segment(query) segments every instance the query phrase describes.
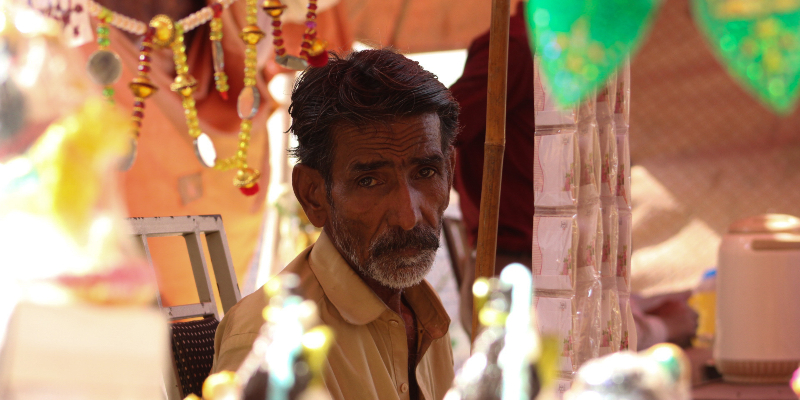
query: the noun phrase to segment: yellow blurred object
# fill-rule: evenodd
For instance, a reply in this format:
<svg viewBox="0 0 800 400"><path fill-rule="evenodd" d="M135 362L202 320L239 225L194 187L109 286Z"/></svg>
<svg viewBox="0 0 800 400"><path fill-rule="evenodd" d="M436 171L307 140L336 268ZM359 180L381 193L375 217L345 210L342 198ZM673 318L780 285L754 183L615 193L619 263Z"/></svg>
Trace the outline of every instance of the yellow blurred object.
<svg viewBox="0 0 800 400"><path fill-rule="evenodd" d="M551 336L543 335L541 338L541 354L536 365L541 387L547 387L557 379L559 372L559 363L562 347L557 336Z"/></svg>
<svg viewBox="0 0 800 400"><path fill-rule="evenodd" d="M240 398L242 390L240 380L236 373L229 371L224 371L210 375L203 384L202 391L203 399L208 400L232 400Z"/></svg>
<svg viewBox="0 0 800 400"><path fill-rule="evenodd" d="M98 202L103 192L111 192L117 189L105 176L128 151L127 118L101 99L97 98L88 101L76 112L61 119L52 124L32 147L28 154L48 198L46 199L53 217L78 245L87 245L90 230L95 222L93 212L100 206Z"/></svg>
<svg viewBox="0 0 800 400"><path fill-rule="evenodd" d="M694 347L710 348L713 343L715 332L716 291L705 291L693 294L688 303L698 314L698 325L695 337L692 342Z"/></svg>
<svg viewBox="0 0 800 400"><path fill-rule="evenodd" d="M654 360L660 364L668 373L671 379L678 383L687 389L691 384L691 365L689 359L680 347L671 343L660 343L649 348L643 352L641 354Z"/></svg>

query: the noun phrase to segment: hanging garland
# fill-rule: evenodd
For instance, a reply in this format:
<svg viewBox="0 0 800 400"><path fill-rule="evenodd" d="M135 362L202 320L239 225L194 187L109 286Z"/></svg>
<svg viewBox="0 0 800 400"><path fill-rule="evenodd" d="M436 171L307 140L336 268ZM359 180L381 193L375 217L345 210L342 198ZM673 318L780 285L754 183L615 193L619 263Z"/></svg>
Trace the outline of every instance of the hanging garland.
<svg viewBox="0 0 800 400"><path fill-rule="evenodd" d="M130 155L123 164L123 169L129 169L135 160L139 133L145 113L145 101L158 90L149 77L151 70L151 55L153 48L171 48L177 76L169 88L181 96L189 135L192 137L196 155L202 165L219 170L237 169L234 185L246 195L253 195L259 191L258 180L261 172L248 166L247 158L252 122L260 106L261 96L256 86L257 64L257 44L265 35L257 25L258 0L246 0L246 25L240 35L245 44L245 86L237 100L237 113L241 119L238 149L234 156L219 161L211 138L200 130L195 101L193 95L196 79L189 73L183 35L210 20L212 52L215 86L221 97L227 101L229 87L225 70L224 56L221 40L223 35L221 13L236 0L220 0L176 22L165 15L157 15L148 24L106 9L92 0L88 0L89 15L98 19L98 50L90 58L87 68L90 75L97 83L105 86L103 93L110 101L114 93L111 85L118 80L122 69L119 56L109 49L108 26L112 25L128 33L142 36L137 76L128 84L135 98L132 116L132 139ZM283 42L280 17L286 7L278 0L265 0L261 8L272 18L272 32L276 55L275 62L290 69L302 70L309 66L323 66L328 62L327 43L317 37L316 20L317 0L309 0L304 33L299 56L287 55Z"/></svg>

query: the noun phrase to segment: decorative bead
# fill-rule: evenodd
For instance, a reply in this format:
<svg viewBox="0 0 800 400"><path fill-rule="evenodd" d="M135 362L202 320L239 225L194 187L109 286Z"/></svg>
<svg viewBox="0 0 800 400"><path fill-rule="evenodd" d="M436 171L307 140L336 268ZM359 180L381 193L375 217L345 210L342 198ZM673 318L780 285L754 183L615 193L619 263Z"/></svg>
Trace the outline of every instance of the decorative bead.
<svg viewBox="0 0 800 400"><path fill-rule="evenodd" d="M315 29L317 25L316 26L316 22L312 21L307 21L306 20L305 25L308 29Z"/></svg>
<svg viewBox="0 0 800 400"><path fill-rule="evenodd" d="M142 101L138 101L138 100L134 102L134 106L135 108L139 108L144 109L145 107L145 103Z"/></svg>
<svg viewBox="0 0 800 400"><path fill-rule="evenodd" d="M139 56L139 61L142 62L151 62L151 59L149 55L143 54Z"/></svg>
<svg viewBox="0 0 800 400"><path fill-rule="evenodd" d="M161 47L167 47L172 44L176 37L176 26L170 17L163 14L155 15L148 25L156 30L152 38L153 43Z"/></svg>
<svg viewBox="0 0 800 400"><path fill-rule="evenodd" d="M142 72L147 73L151 72L151 67L147 65L143 64L140 64L137 68L138 70Z"/></svg>
<svg viewBox="0 0 800 400"><path fill-rule="evenodd" d="M257 44L265 35L256 25L249 25L244 27L241 33L240 32L240 37L246 44L253 45Z"/></svg>
<svg viewBox="0 0 800 400"><path fill-rule="evenodd" d="M309 4L308 7L309 10L316 10L318 6L315 4Z"/></svg>
<svg viewBox="0 0 800 400"><path fill-rule="evenodd" d="M323 52L315 56L309 55L308 58L308 62L310 66L316 67L320 67L324 66L328 63L329 57L327 52Z"/></svg>
<svg viewBox="0 0 800 400"><path fill-rule="evenodd" d="M110 44L110 40L109 39L104 37L100 37L99 39L98 37L98 45L101 47L106 47Z"/></svg>
<svg viewBox="0 0 800 400"><path fill-rule="evenodd" d="M150 80L144 77L136 77L129 85L135 97L145 99L150 96L158 90L150 81Z"/></svg>
<svg viewBox="0 0 800 400"><path fill-rule="evenodd" d="M242 187L238 189L245 195L248 196L252 196L258 193L259 189L260 189L258 183L256 183L249 187Z"/></svg>
<svg viewBox="0 0 800 400"><path fill-rule="evenodd" d="M107 87L103 89L103 96L107 97L108 98L112 97L114 94L114 89L110 87Z"/></svg>
<svg viewBox="0 0 800 400"><path fill-rule="evenodd" d="M306 16L306 18L311 20L316 19L316 13L312 12L308 12Z"/></svg>
<svg viewBox="0 0 800 400"><path fill-rule="evenodd" d="M276 54L279 56L284 56L286 52L287 51L283 48L280 48L276 50ZM285 66L285 65L279 62L277 63Z"/></svg>
<svg viewBox="0 0 800 400"><path fill-rule="evenodd" d="M133 115L134 117L143 118L144 115L142 111L137 110L133 112Z"/></svg>
<svg viewBox="0 0 800 400"><path fill-rule="evenodd" d="M113 84L120 78L122 70L122 65L120 59L116 53L108 50L96 50L90 57L87 63L87 71L92 79L98 84L103 86Z"/></svg>
<svg viewBox="0 0 800 400"><path fill-rule="evenodd" d="M278 29L274 29L272 32L272 35L276 37L278 37L282 36L282 30Z"/></svg>
<svg viewBox="0 0 800 400"><path fill-rule="evenodd" d="M222 4L218 3L213 3L211 6L211 8L214 14L215 19L216 18L220 17L223 10L223 8Z"/></svg>

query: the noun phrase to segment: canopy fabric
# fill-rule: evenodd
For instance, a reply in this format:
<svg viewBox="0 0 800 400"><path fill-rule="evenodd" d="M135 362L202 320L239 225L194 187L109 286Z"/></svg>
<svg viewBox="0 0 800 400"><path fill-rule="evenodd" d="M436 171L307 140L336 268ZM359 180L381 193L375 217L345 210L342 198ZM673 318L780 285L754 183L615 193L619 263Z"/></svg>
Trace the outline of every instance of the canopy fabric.
<svg viewBox="0 0 800 400"><path fill-rule="evenodd" d="M690 288L706 268L716 265L720 238L734 220L761 213L784 213L800 216L800 148L800 109L783 119L760 104L728 75L713 54L691 17L689 0L666 0L662 6L649 37L632 61L631 128L630 141L633 170L633 289L650 293Z"/></svg>

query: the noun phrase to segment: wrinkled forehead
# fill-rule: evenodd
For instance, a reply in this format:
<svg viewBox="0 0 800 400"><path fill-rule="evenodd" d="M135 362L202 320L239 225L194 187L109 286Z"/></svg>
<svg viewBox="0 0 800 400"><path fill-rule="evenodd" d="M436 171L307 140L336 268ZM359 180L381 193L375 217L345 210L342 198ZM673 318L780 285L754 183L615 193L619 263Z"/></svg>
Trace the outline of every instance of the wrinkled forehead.
<svg viewBox="0 0 800 400"><path fill-rule="evenodd" d="M434 112L417 116L398 118L393 121L365 125L361 126L345 125L334 129L334 165L345 166L356 159L373 158L387 158L392 157L400 159L425 155L443 154L441 137L440 120Z"/></svg>

